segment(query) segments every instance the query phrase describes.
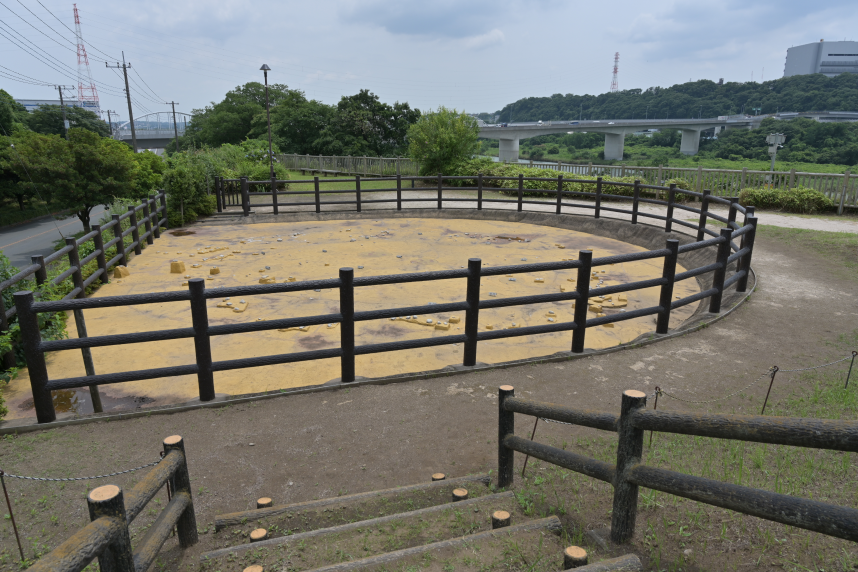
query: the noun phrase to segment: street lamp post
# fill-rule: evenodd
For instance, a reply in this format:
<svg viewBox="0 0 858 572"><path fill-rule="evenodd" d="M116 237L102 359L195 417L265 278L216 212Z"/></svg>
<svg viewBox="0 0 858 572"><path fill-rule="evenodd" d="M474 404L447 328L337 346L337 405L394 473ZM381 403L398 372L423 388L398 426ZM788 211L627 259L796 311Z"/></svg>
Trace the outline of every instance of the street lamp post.
<svg viewBox="0 0 858 572"><path fill-rule="evenodd" d="M270 176L273 181L275 177L273 166L273 160L270 117L270 110L268 89L267 72L271 69L267 64L263 64L260 69L264 72L265 82L266 104L267 123L268 131L269 153Z"/></svg>

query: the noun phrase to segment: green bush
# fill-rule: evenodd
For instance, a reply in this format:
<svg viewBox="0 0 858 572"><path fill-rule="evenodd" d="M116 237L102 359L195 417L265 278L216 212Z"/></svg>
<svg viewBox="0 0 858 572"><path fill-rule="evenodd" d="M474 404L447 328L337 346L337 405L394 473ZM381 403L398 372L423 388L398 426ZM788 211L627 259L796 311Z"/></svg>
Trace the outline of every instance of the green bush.
<svg viewBox="0 0 858 572"><path fill-rule="evenodd" d="M481 173L485 176L496 177L517 177L520 173L526 178L543 178L554 179L547 181L524 181L524 196L553 197L557 187L556 179L560 173L555 170L530 167L520 164L495 162L488 158L480 157L459 164L452 175L457 176L473 176ZM635 176L603 179L602 193L630 197L634 195L633 186L617 185L611 183L634 183ZM567 192L578 192L595 193L597 177L585 175L563 175L567 178L593 182L572 182L564 179L563 190ZM514 180L497 181L493 180L484 180L484 187L498 188L501 193L517 195L518 181ZM666 187L673 182L679 187L690 191L690 183L681 179L673 179L664 183ZM655 198L656 191L642 188L640 196L646 198ZM677 202L692 200L690 196L677 193L676 198ZM462 186L476 186L476 179L462 180ZM661 199L665 198L665 193L661 193Z"/></svg>
<svg viewBox="0 0 858 572"><path fill-rule="evenodd" d="M804 187L799 186L792 189L764 188L751 188L743 189L740 193L740 203L744 206L753 206L761 209L808 214L831 210L834 206L834 202L821 192Z"/></svg>

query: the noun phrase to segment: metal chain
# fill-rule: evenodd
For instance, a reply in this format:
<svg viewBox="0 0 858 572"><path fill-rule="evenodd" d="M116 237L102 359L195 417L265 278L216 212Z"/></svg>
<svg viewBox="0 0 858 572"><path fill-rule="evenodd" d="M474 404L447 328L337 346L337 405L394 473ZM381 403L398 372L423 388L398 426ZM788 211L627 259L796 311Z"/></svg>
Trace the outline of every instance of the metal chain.
<svg viewBox="0 0 858 572"><path fill-rule="evenodd" d="M694 404L709 403L724 400L734 396L748 389L766 377L770 377L776 368L772 367L745 387L725 396L708 400L693 400L681 398L671 394L659 388L656 391L657 394L666 396L676 400L688 403L696 403Z"/></svg>
<svg viewBox="0 0 858 572"><path fill-rule="evenodd" d="M161 458L158 461L134 468L126 470L103 475L71 478L46 478L22 476L7 473L0 469L0 475L7 477L27 480L44 481L74 481L98 479L120 475L129 473L157 465L161 462Z"/></svg>
<svg viewBox="0 0 858 572"><path fill-rule="evenodd" d="M774 366L755 380L745 387L725 396L708 400L691 400L678 397L658 388L656 393L687 403L694 403L698 404L705 403L710 403L727 399L736 395L748 389L767 376L770 377L776 372L780 373L808 371L830 366L853 358L851 355L841 359L828 363L810 367L786 370L780 369Z"/></svg>
<svg viewBox="0 0 858 572"><path fill-rule="evenodd" d="M805 368L785 370L782 369L778 372L799 372L812 370L821 368L836 364L853 358L851 355L848 356L836 361L821 365Z"/></svg>

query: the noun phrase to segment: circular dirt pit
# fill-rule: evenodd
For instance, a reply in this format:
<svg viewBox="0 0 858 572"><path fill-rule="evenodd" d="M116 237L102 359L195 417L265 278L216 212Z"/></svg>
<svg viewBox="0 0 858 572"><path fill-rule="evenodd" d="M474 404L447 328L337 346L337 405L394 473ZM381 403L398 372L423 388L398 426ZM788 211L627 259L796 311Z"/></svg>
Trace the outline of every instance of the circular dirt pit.
<svg viewBox="0 0 858 572"><path fill-rule="evenodd" d="M195 227L193 234L167 233L128 264L129 275L102 287L95 297L184 290L189 278L206 278L206 288L336 278L340 267L353 267L356 277L464 268L474 256L486 267L576 259L580 249L592 249L595 257L644 251L641 247L609 238L554 227L488 220L398 218ZM327 290L213 299L207 303L210 326L339 312L339 291ZM332 324L212 337L213 361L218 361L339 347L340 324ZM322 384L340 376L339 358L214 373L215 387L219 394L237 395ZM86 310L88 334L94 336L192 327L189 304L185 302ZM92 349L95 371L100 374L195 363L193 338ZM464 301L465 279L447 280L355 288L356 311ZM464 312L410 316L356 323L356 345L464 334ZM462 363L463 344L356 356L356 375L369 378L432 370ZM146 397L155 406L187 401L199 396L196 376L190 375L100 386L105 409L127 408L129 396ZM488 299L571 291L576 287L577 269L482 278L481 299ZM479 342L477 361L492 364L570 350L572 331ZM573 302L557 302L480 311L479 331L573 321ZM626 343L655 328L655 318L650 316L587 329L586 348L601 349ZM599 267L591 278L591 288L661 277L663 260L657 259ZM655 287L615 296L588 312L588 318L658 305L659 289ZM80 350L48 354L48 369L51 380L85 374ZM24 371L6 390L12 417L32 416L29 378ZM685 280L675 285L676 299L699 292L696 280ZM76 391L77 399L63 398L75 410L86 412L89 401L87 389ZM672 311L671 329L693 315L696 303ZM175 261L185 265L181 273L170 273ZM73 338L76 330L70 315L68 331Z"/></svg>

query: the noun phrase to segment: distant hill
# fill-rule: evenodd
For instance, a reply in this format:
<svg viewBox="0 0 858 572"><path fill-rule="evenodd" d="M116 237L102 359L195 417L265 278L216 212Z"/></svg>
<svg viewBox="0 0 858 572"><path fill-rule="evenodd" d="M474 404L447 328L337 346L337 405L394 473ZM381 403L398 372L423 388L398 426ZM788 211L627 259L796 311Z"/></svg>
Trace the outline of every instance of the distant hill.
<svg viewBox="0 0 858 572"><path fill-rule="evenodd" d="M622 119L711 117L741 113L766 114L777 112L828 111L858 111L858 75L845 73L830 79L821 74L796 76L758 83L754 82L741 83L731 82L720 84L707 80L678 84L667 88L651 87L645 90L633 89L598 95L555 94L549 97L534 97L522 99L506 106L499 113L499 122L520 121L590 119Z"/></svg>

